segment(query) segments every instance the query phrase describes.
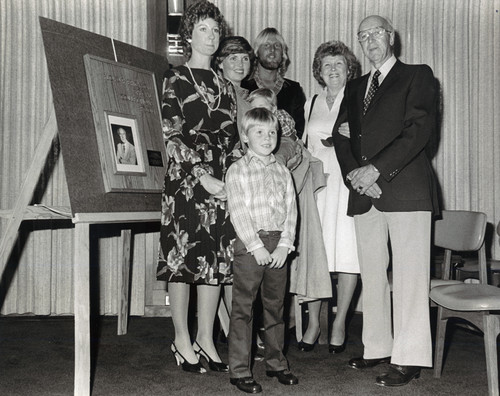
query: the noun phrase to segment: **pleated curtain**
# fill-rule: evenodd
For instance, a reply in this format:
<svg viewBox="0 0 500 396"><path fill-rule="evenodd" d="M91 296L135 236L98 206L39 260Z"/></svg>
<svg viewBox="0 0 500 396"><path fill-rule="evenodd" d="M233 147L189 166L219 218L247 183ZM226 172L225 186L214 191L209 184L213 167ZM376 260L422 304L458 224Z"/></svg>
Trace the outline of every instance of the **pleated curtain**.
<svg viewBox="0 0 500 396"><path fill-rule="evenodd" d="M401 61L408 63L424 63L430 65L439 83L441 98L438 134L432 139L429 152L439 181L444 209L472 210L486 212L489 224L487 239L490 255L500 259L500 244L494 229L500 220L500 0L214 0L225 16L234 34L243 36L251 42L264 27L272 26L279 30L287 42L292 63L286 77L299 81L308 97L320 89L312 75L312 62L315 50L322 43L329 40L341 40L350 47L361 62L363 73L369 72L369 66L356 39L357 28L364 17L374 14L385 16L391 20L397 32Z"/></svg>
<svg viewBox="0 0 500 396"><path fill-rule="evenodd" d="M401 61L409 63L425 63L431 66L439 82L441 93L440 130L431 145L432 161L439 180L444 209L483 210L490 222L488 244L492 256L500 259L500 245L492 227L500 220L500 0L213 0L221 9L235 34L244 36L251 42L264 27L274 26L282 33L290 48L291 65L286 76L301 83L308 97L319 90L311 71L312 58L318 45L327 40L338 39L349 45L361 62L364 72L370 70L356 39L356 30L362 18L373 13L390 17L398 33ZM148 45L147 9L152 3L147 0L0 0L0 212L14 207L40 135L52 109L52 99L38 17L42 16L144 48ZM1 313L69 314L73 313L73 272L72 268L73 230L71 225L24 222L21 228L17 245L7 268L1 268L0 293ZM101 314L117 314L117 271L121 253L119 236L104 230L97 232L94 241L98 253L97 271L100 281L90 293L99 296ZM145 265L155 260L158 235L138 228L134 241L134 263L131 290L131 314L144 314ZM51 206L69 206L68 195L59 143L55 142L33 201ZM0 237L5 229L6 219L0 219Z"/></svg>

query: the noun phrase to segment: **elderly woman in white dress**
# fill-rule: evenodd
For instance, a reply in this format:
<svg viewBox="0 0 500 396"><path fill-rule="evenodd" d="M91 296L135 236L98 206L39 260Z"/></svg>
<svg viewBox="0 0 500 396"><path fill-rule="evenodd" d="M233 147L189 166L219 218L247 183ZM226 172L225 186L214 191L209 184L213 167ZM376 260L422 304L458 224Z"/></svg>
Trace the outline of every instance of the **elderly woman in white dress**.
<svg viewBox="0 0 500 396"><path fill-rule="evenodd" d="M333 324L329 344L329 353L340 353L344 351L346 336L345 327L346 317L358 279L359 267L353 218L347 216L348 190L344 183L334 147L325 145L322 141L331 136L332 130L338 115L346 83L350 79L358 77L360 73L360 65L353 53L346 45L338 41L330 41L320 45L316 51L313 63L313 76L323 88L321 93L310 98L305 104L306 126L303 139L311 154L323 162L324 172L328 174L326 187L317 194L317 205L320 218L329 271L338 274L337 311ZM308 327L299 345L300 349L307 352L312 350L319 337L320 329L319 322L321 299L308 303L309 316Z"/></svg>

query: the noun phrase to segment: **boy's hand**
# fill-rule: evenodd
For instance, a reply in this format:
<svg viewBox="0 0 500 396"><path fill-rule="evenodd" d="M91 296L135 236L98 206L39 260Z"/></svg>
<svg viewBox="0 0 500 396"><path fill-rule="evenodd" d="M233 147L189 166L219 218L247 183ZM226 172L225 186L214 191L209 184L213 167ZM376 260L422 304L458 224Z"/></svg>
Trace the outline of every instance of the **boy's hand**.
<svg viewBox="0 0 500 396"><path fill-rule="evenodd" d="M268 251L264 246L253 251L253 254L256 261L258 265L263 266L264 266L272 262L273 260L270 253Z"/></svg>
<svg viewBox="0 0 500 396"><path fill-rule="evenodd" d="M289 249L287 247L279 246L271 253L272 261L270 265L270 268L282 268L285 264Z"/></svg>

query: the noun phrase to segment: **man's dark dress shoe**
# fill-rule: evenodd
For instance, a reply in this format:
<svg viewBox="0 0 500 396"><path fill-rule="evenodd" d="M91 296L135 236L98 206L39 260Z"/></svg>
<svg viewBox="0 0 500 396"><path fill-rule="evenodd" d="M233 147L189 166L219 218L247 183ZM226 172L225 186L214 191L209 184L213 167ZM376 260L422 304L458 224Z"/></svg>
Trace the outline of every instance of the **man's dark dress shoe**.
<svg viewBox="0 0 500 396"><path fill-rule="evenodd" d="M349 366L356 369L361 369L370 368L378 365L384 363L390 363L390 357L387 357L375 359L365 359L361 357L359 358L354 358L349 361Z"/></svg>
<svg viewBox="0 0 500 396"><path fill-rule="evenodd" d="M298 378L294 375L288 370L283 370L279 371L266 371L266 375L269 377L277 377L279 382L284 385L295 385L299 382Z"/></svg>
<svg viewBox="0 0 500 396"><path fill-rule="evenodd" d="M392 364L390 366L391 371L387 373L382 374L376 378L376 384L382 386L386 386L390 387L397 386L402 386L408 384L411 380L420 376L421 368L417 366L403 366Z"/></svg>
<svg viewBox="0 0 500 396"><path fill-rule="evenodd" d="M259 384L251 377L243 377L241 378L230 378L230 383L234 385L240 390L246 393L251 393L253 394L262 392L262 388L260 384Z"/></svg>

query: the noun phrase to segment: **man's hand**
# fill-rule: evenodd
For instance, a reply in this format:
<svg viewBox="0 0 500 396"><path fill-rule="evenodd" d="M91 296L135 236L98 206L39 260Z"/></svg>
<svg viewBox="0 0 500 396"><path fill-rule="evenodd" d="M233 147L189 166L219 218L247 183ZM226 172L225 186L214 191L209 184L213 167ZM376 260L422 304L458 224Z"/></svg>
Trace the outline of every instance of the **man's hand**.
<svg viewBox="0 0 500 396"><path fill-rule="evenodd" d="M377 199L381 197L382 191L376 182L373 185L366 190L364 194L371 198Z"/></svg>
<svg viewBox="0 0 500 396"><path fill-rule="evenodd" d="M258 248L252 252L256 261L258 265L263 266L267 265L273 261L273 259L268 251L265 247L261 247L259 248Z"/></svg>
<svg viewBox="0 0 500 396"><path fill-rule="evenodd" d="M287 247L279 246L278 245L271 255L272 259L272 263L270 264L270 268L282 268L286 261L288 254L289 249Z"/></svg>
<svg viewBox="0 0 500 396"><path fill-rule="evenodd" d="M347 179L350 180L352 188L356 191L361 195L365 194L368 189L377 181L380 175L379 171L372 165L371 164L355 169L347 175ZM371 189L369 194L376 194L379 189L380 190L378 194L380 196L381 192L380 188L377 189Z"/></svg>

